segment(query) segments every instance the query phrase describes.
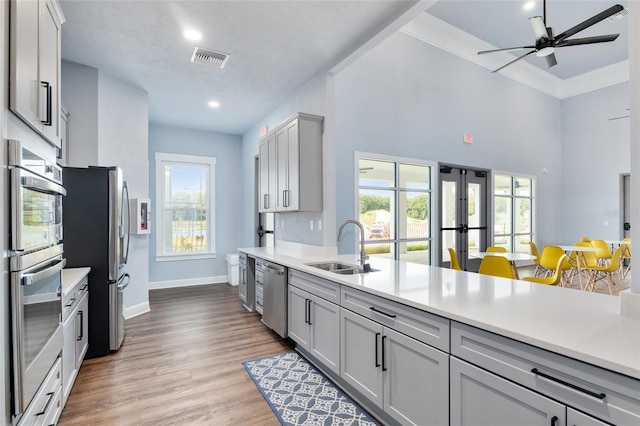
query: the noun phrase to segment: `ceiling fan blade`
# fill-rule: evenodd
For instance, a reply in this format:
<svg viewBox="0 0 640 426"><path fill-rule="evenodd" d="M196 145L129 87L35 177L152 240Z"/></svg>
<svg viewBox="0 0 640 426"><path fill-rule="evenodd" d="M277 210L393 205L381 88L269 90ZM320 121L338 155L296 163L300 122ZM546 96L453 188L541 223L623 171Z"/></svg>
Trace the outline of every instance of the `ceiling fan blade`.
<svg viewBox="0 0 640 426"><path fill-rule="evenodd" d="M495 73L516 62L522 59L531 54L536 52L535 48L534 50L530 51L529 52L525 54L520 56L506 64L497 69L491 72L494 73Z"/></svg>
<svg viewBox="0 0 640 426"><path fill-rule="evenodd" d="M546 27L545 23L542 17L538 16L534 16L529 19L531 25L537 41L543 38L549 38Z"/></svg>
<svg viewBox="0 0 640 426"><path fill-rule="evenodd" d="M571 28L555 37L555 41L556 43L565 39L609 17L625 9L619 4L611 7L602 12L599 13L579 24Z"/></svg>
<svg viewBox="0 0 640 426"><path fill-rule="evenodd" d="M574 46L579 45L598 43L609 42L616 40L620 34L609 34L611 35L596 36L581 38L576 39L564 40L556 44L556 47Z"/></svg>
<svg viewBox="0 0 640 426"><path fill-rule="evenodd" d="M514 50L531 49L535 49L535 46L522 46L520 47L513 47L497 49L491 50L481 51L476 54L483 54L496 52Z"/></svg>
<svg viewBox="0 0 640 426"><path fill-rule="evenodd" d="M554 53L550 53L552 54L545 56L547 63L548 68L552 67L558 64Z"/></svg>

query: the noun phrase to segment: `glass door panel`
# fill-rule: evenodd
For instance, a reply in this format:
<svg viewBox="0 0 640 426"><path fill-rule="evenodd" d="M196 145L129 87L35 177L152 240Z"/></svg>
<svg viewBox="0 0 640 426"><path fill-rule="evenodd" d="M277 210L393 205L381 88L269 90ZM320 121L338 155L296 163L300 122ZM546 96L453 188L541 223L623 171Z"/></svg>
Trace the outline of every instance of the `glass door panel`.
<svg viewBox="0 0 640 426"><path fill-rule="evenodd" d="M440 253L439 266L450 267L448 248L452 248L456 251L460 265L463 269L476 271L479 266L480 260L470 255L486 249L487 214L486 207L487 194L486 185L486 172L443 165L440 169L439 179L440 183Z"/></svg>

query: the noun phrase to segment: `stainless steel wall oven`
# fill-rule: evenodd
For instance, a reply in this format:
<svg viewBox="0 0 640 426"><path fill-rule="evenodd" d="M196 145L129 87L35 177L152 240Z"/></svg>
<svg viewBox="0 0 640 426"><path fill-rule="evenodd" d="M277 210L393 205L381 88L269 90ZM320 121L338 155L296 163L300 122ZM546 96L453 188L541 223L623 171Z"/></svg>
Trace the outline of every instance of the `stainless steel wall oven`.
<svg viewBox="0 0 640 426"><path fill-rule="evenodd" d="M61 290L62 278L61 271L65 265L62 242L62 197L66 194L62 184L62 169L55 164L39 156L15 140L9 140L9 169L11 190L10 271L11 318L12 322L13 392L14 415L19 416L26 409L59 356L63 347Z"/></svg>

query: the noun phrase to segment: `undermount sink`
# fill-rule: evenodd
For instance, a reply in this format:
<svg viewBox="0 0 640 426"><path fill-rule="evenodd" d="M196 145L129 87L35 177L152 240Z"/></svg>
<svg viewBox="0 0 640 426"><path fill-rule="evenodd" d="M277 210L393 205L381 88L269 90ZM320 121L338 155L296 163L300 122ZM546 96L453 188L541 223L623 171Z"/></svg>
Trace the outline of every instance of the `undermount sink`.
<svg viewBox="0 0 640 426"><path fill-rule="evenodd" d="M333 272L358 269L358 267L353 265L336 262L321 262L319 263L308 263L307 265L320 269Z"/></svg>
<svg viewBox="0 0 640 426"><path fill-rule="evenodd" d="M307 263L308 266L316 267L316 268L342 275L352 275L364 273L362 267L338 262L321 262L317 263ZM376 269L371 269L370 272L379 271Z"/></svg>

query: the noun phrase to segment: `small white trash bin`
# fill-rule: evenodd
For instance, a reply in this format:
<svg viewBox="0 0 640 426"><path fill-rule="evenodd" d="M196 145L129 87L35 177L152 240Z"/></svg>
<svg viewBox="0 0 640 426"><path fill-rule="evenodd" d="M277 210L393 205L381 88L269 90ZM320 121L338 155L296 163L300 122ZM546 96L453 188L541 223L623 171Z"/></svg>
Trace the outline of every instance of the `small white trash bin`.
<svg viewBox="0 0 640 426"><path fill-rule="evenodd" d="M228 283L233 286L239 285L239 254L229 254L226 256L228 275Z"/></svg>

